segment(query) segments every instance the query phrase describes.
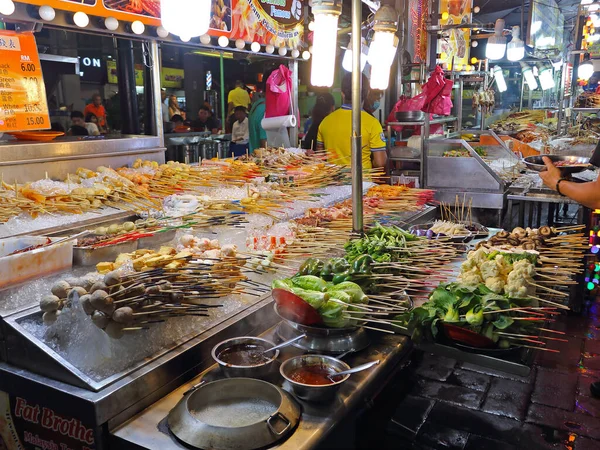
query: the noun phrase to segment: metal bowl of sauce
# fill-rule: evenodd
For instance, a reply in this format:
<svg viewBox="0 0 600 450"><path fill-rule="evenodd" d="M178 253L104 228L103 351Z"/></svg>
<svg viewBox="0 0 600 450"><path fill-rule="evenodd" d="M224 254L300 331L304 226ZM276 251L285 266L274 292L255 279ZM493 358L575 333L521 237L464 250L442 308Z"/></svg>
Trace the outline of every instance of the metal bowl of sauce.
<svg viewBox="0 0 600 450"><path fill-rule="evenodd" d="M280 372L284 379L288 381L297 397L304 400L318 402L324 402L329 400L334 397L341 384L345 382L350 376L350 375L329 378L328 376L343 371L351 369L345 362L333 357L321 355L303 355L286 360L280 367Z"/></svg>
<svg viewBox="0 0 600 450"><path fill-rule="evenodd" d="M219 365L224 375L230 378L238 377L259 378L266 376L271 370L271 365L277 358L279 354L279 350L269 351L264 352L276 344L264 339L255 337L245 336L228 339L221 342L212 349L212 357Z"/></svg>

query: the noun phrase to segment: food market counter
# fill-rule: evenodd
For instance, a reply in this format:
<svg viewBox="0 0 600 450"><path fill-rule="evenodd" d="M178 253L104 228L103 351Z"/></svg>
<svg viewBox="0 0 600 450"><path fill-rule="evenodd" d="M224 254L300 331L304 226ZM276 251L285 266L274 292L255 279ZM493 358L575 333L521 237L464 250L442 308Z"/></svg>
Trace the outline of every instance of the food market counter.
<svg viewBox="0 0 600 450"><path fill-rule="evenodd" d="M333 401L320 404L300 400L302 415L297 428L289 438L271 448L296 450L314 448L342 421L352 413L366 406L381 390L402 366L401 362L406 359L412 347L410 340L405 336L374 333L369 335L372 341L368 348L359 352L348 354L343 360L353 367L377 359L382 362L372 369L354 374L344 383ZM166 419L168 414L188 391L203 380L207 382L222 378L218 368L213 366L198 376L171 392L124 424L110 431L110 449L188 449L176 439L167 428ZM266 380L290 392L290 386L280 377L278 365ZM304 353L300 350L290 347L281 350L279 361L283 361ZM277 343L279 341L276 327L272 327L260 336ZM266 308L273 310L270 304Z"/></svg>

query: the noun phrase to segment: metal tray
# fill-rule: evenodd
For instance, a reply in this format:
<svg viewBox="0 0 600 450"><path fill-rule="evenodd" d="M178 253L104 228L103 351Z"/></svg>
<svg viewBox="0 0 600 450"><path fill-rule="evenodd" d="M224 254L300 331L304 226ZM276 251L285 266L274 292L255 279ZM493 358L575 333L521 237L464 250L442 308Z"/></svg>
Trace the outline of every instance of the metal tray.
<svg viewBox="0 0 600 450"><path fill-rule="evenodd" d="M90 266L95 265L101 262L113 262L120 253L130 253L138 249L138 240L134 241L129 241L97 248L89 247L73 247L73 264L80 266Z"/></svg>
<svg viewBox="0 0 600 450"><path fill-rule="evenodd" d="M140 238L138 241L138 245L137 248L141 248L145 249L147 248L152 249L161 245L167 243L171 241L175 238L177 231L176 229L166 231L162 232L156 232L153 236Z"/></svg>
<svg viewBox="0 0 600 450"><path fill-rule="evenodd" d="M546 170L546 167L543 161L543 156L546 156L551 159L553 163L560 161L567 161L573 164L582 164L584 165L570 166L564 166L558 167L562 174L570 174L584 171L592 167L590 163L590 158L586 157L574 156L550 155L536 155L524 158L523 161L527 168L534 171L539 172Z"/></svg>
<svg viewBox="0 0 600 450"><path fill-rule="evenodd" d="M458 243L467 243L474 239L474 235L470 230L467 235L462 235L454 236L446 235L439 238L442 239L447 239L451 242ZM433 221L428 223L415 225L409 228L409 232L414 234L418 230L429 230L433 225Z"/></svg>

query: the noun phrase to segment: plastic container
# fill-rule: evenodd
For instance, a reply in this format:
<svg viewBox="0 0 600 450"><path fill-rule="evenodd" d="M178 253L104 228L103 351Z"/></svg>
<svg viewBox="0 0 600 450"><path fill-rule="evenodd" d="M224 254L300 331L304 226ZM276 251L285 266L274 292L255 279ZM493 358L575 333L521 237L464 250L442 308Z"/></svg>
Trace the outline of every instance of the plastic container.
<svg viewBox="0 0 600 450"><path fill-rule="evenodd" d="M29 279L42 277L52 273L61 271L71 267L73 259L73 240L52 246L45 247L22 253L9 255L15 251L27 247L46 243L48 238L41 236L22 236L0 240L0 280L0 289L24 282ZM55 241L61 238L50 238Z"/></svg>

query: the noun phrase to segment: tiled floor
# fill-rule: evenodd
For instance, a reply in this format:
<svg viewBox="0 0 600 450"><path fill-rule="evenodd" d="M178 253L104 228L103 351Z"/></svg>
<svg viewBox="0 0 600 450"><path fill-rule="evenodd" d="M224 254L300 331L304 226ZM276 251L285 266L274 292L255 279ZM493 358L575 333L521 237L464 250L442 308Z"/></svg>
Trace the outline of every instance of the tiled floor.
<svg viewBox="0 0 600 450"><path fill-rule="evenodd" d="M600 450L600 401L590 396L589 383L600 379L600 301L589 309L585 316L561 316L554 327L565 332L569 341L553 347L561 350L560 354L539 352L529 377L521 377L430 354L416 354L416 362L404 377L388 389L384 400L357 422L357 440L359 448L503 450L518 449L533 449Z"/></svg>

